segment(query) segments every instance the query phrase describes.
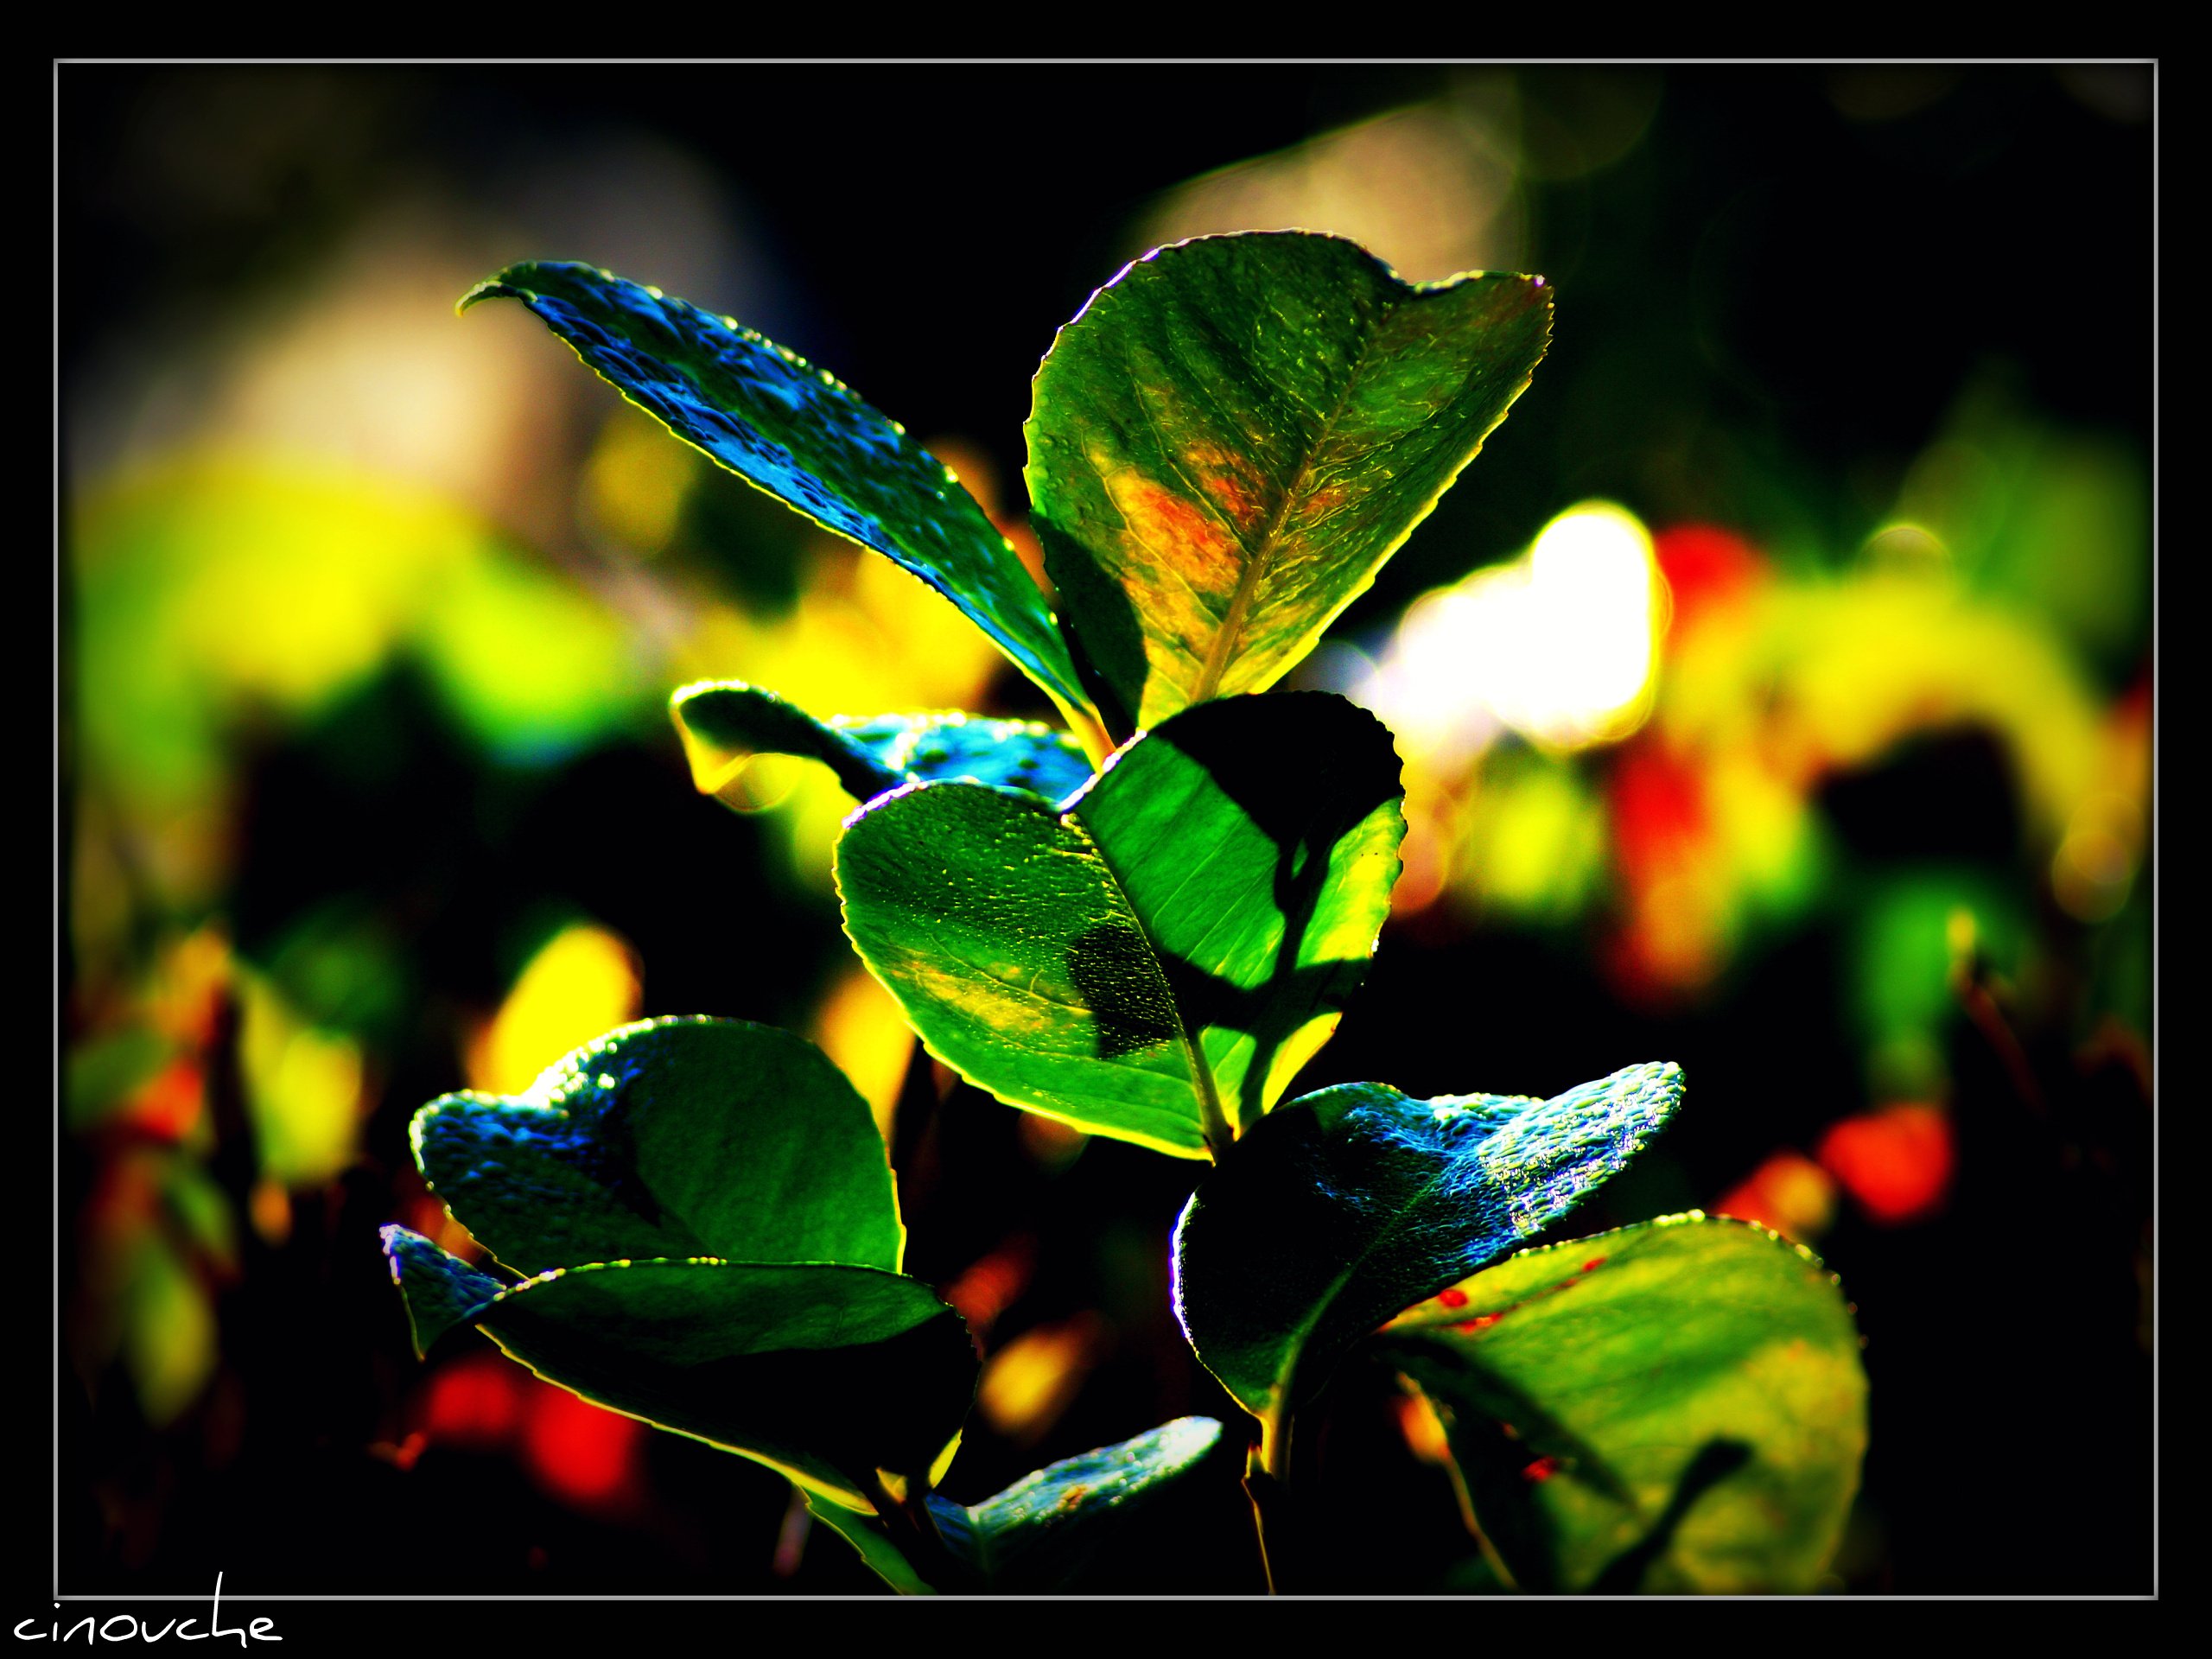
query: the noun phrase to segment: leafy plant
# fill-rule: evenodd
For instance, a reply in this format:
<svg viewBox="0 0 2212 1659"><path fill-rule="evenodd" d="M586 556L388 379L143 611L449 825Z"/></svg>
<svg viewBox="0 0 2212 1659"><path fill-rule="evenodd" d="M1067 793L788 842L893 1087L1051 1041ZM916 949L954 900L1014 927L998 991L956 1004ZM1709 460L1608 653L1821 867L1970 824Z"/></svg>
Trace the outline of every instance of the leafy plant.
<svg viewBox="0 0 2212 1659"><path fill-rule="evenodd" d="M1865 1447L1865 1383L1849 1309L1817 1261L1773 1233L1693 1212L1562 1245L1539 1237L1662 1129L1683 1097L1678 1066L1637 1065L1548 1099L1478 1094L1415 1100L1376 1082L1284 1097L1351 1003L1387 916L1402 830L1398 756L1379 721L1333 695L1269 692L1422 519L1527 385L1548 340L1552 296L1541 278L1492 274L1411 285L1348 241L1288 232L1195 239L1134 262L1061 330L1035 381L1026 477L1058 612L953 474L836 379L728 320L582 264L518 264L464 299L518 298L625 395L728 468L929 583L980 626L1064 715L1067 729L944 712L818 715L739 681L683 687L671 705L700 788L711 793L762 752L819 760L859 802L835 858L847 934L933 1056L1009 1105L1175 1156L1208 1161L1172 1241L1175 1312L1195 1353L1257 1426L1245 1478L1278 1588L1327 1576L1293 1469L1294 1430L1350 1369L1380 1365L1438 1426L1463 1520L1498 1585L1537 1589L1808 1589L1834 1550ZM960 1316L900 1269L905 1237L884 1145L857 1094L800 1039L734 1020L674 1020L626 1027L563 1059L524 1096L449 1096L417 1115L413 1147L424 1176L493 1257L474 1268L397 1227L385 1236L422 1348L464 1322L575 1393L778 1468L886 1580L903 1591L1090 1588L1102 1550L1148 1503L1200 1477L1221 1425L1193 1417L1042 1471L973 1508L938 1496L978 1372Z"/></svg>

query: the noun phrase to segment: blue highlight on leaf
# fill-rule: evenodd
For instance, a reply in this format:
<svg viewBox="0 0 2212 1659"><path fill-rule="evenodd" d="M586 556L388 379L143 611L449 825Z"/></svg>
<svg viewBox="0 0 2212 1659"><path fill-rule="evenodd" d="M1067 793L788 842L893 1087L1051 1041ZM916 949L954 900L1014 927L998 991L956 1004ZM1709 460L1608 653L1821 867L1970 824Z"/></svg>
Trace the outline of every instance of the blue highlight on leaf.
<svg viewBox="0 0 2212 1659"><path fill-rule="evenodd" d="M395 1283L400 1287L409 1313L416 1354L421 1358L446 1332L468 1322L507 1288L500 1281L472 1268L419 1234L393 1224L379 1230Z"/></svg>
<svg viewBox="0 0 2212 1659"><path fill-rule="evenodd" d="M1353 1084L1319 1090L1284 1105L1237 1143L1195 1192L1177 1227L1173 1291L1177 1315L1198 1356L1249 1411L1270 1419L1317 1390L1346 1351L1393 1316L1512 1252L1624 1166L1671 1116L1683 1096L1681 1067L1662 1062L1633 1066L1548 1099L1482 1095L1415 1099L1382 1084Z"/></svg>

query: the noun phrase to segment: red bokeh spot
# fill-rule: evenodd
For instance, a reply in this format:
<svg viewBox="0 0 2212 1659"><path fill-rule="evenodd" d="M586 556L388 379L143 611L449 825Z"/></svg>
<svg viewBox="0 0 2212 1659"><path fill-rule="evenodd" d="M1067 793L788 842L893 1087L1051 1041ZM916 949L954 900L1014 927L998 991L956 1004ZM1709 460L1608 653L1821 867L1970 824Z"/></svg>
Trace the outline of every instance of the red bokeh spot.
<svg viewBox="0 0 2212 1659"><path fill-rule="evenodd" d="M195 1125L203 1109L205 1093L203 1072L197 1060L188 1056L175 1059L140 1088L129 1103L126 1117L133 1126L166 1142L181 1141Z"/></svg>
<svg viewBox="0 0 2212 1659"><path fill-rule="evenodd" d="M423 1408L423 1431L434 1441L471 1449L492 1449L505 1444L515 1433L523 1417L523 1378L512 1362L497 1354L472 1355L437 1371L429 1381Z"/></svg>
<svg viewBox="0 0 2212 1659"><path fill-rule="evenodd" d="M1465 1306L1469 1300L1468 1294L1463 1290L1455 1287L1445 1290L1438 1295L1437 1300L1441 1306L1446 1308L1456 1308Z"/></svg>
<svg viewBox="0 0 2212 1659"><path fill-rule="evenodd" d="M1757 1224L1801 1243L1815 1242L1833 1222L1835 1181L1819 1165L1792 1150L1774 1153L1750 1176L1712 1206L1717 1214Z"/></svg>
<svg viewBox="0 0 2212 1659"><path fill-rule="evenodd" d="M1713 525L1688 524L1666 531L1654 537L1654 556L1674 598L1674 631L1679 633L1687 621L1722 607L1748 592L1766 573L1766 561L1748 541L1731 531Z"/></svg>
<svg viewBox="0 0 2212 1659"><path fill-rule="evenodd" d="M939 1294L960 1313L977 1335L986 1334L999 1317L1018 1299L1028 1285L1036 1263L1036 1239L1027 1235L1017 1235L972 1265ZM1025 1123L1050 1122L1025 1117Z"/></svg>
<svg viewBox="0 0 2212 1659"><path fill-rule="evenodd" d="M1540 1483L1552 1478L1560 1469L1560 1460L1554 1457L1547 1456L1539 1458L1524 1467L1522 1472L1523 1478L1532 1483Z"/></svg>
<svg viewBox="0 0 2212 1659"><path fill-rule="evenodd" d="M1611 812L1621 869L1633 887L1645 887L1676 863L1693 860L1709 823L1703 780L1695 766L1647 739L1618 753L1610 774Z"/></svg>
<svg viewBox="0 0 2212 1659"><path fill-rule="evenodd" d="M644 1425L638 1421L595 1406L561 1389L547 1388L539 1392L523 1430L523 1448L526 1460L540 1484L555 1496L580 1507L605 1507L630 1495L641 1475Z"/></svg>
<svg viewBox="0 0 2212 1659"><path fill-rule="evenodd" d="M1623 991L1639 1001L1662 1001L1672 993L1704 983L1716 969L1718 944L1711 899L1712 819L1704 772L1694 759L1671 752L1655 734L1648 734L1618 751L1608 774L1608 817L1624 904L1621 927L1605 955L1607 969Z"/></svg>
<svg viewBox="0 0 2212 1659"><path fill-rule="evenodd" d="M1939 1109L1923 1104L1898 1104L1837 1123L1822 1137L1817 1158L1875 1222L1893 1225L1920 1218L1939 1207L1949 1186L1955 1163L1954 1142L1948 1116Z"/></svg>

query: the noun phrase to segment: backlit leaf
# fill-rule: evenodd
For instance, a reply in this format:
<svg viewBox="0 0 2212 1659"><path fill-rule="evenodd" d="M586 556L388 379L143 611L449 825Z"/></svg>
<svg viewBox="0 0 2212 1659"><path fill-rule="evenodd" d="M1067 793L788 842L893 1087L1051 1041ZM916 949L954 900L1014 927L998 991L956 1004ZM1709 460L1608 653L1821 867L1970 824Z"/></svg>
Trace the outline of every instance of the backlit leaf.
<svg viewBox="0 0 2212 1659"><path fill-rule="evenodd" d="M919 1281L873 1268L825 1264L738 1263L712 1260L621 1262L563 1268L503 1289L404 1229L385 1228L386 1248L420 1332L464 1321L478 1325L505 1351L544 1378L598 1403L768 1464L811 1491L849 1508L869 1508L876 1470L925 1483L958 1429L972 1399L978 1364L963 1322Z"/></svg>
<svg viewBox="0 0 2212 1659"><path fill-rule="evenodd" d="M994 1589L1039 1592L1084 1588L1084 1570L1116 1534L1198 1466L1219 1441L1222 1425L1209 1417L1182 1417L1128 1440L1069 1459L1033 1472L983 1503L964 1509L968 1553ZM932 1504L953 1507L938 1497Z"/></svg>
<svg viewBox="0 0 2212 1659"><path fill-rule="evenodd" d="M1279 1416L1318 1390L1348 1349L1397 1313L1515 1249L1624 1166L1672 1115L1683 1092L1680 1067L1655 1063L1629 1068L1548 1100L1480 1095L1418 1100L1376 1083L1340 1085L1303 1096L1280 1109L1200 1182L1176 1228L1174 1294L1178 1317L1199 1357L1246 1409L1264 1419Z"/></svg>
<svg viewBox="0 0 2212 1659"><path fill-rule="evenodd" d="M499 296L519 298L600 374L677 435L826 528L886 555L953 601L1073 718L1089 707L1049 607L1014 550L949 470L836 378L734 321L583 264L530 261L509 267L471 290L461 308Z"/></svg>
<svg viewBox="0 0 2212 1659"><path fill-rule="evenodd" d="M1866 1385L1850 1310L1834 1279L1808 1251L1752 1224L1692 1213L1516 1255L1408 1311L1382 1332L1376 1353L1421 1389L1437 1408L1480 1523L1523 1591L1809 1592L1833 1555L1854 1493L1866 1441Z"/></svg>
<svg viewBox="0 0 2212 1659"><path fill-rule="evenodd" d="M912 785L874 801L851 821L836 856L848 933L934 1053L1000 1099L1093 1131L1193 1158L1257 1122L1329 1034L1365 969L1388 907L1402 826L1398 761L1385 728L1346 701L1323 693L1222 700L1186 712L1127 745L1061 812L1027 793L964 784Z"/></svg>
<svg viewBox="0 0 2212 1659"><path fill-rule="evenodd" d="M503 1292L506 1282L474 1268L413 1231L392 1224L380 1230L384 1248L409 1314L416 1356L423 1358L447 1332L466 1322Z"/></svg>
<svg viewBox="0 0 2212 1659"><path fill-rule="evenodd" d="M1059 333L1034 382L1026 473L1039 535L1065 615L1119 709L1117 730L1152 726L1185 706L1224 694L1265 690L1298 661L1430 511L1527 385L1548 344L1551 296L1540 277L1491 273L1410 285L1353 242L1289 231L1203 238L1161 248L1126 267Z"/></svg>
<svg viewBox="0 0 2212 1659"><path fill-rule="evenodd" d="M522 1096L449 1094L420 1109L411 1128L416 1160L433 1189L501 1262L521 1273L628 1258L711 1256L750 1262L832 1262L897 1271L904 1239L884 1145L867 1103L815 1046L780 1029L733 1020L672 1018L622 1027L562 1058Z"/></svg>
<svg viewBox="0 0 2212 1659"><path fill-rule="evenodd" d="M976 1505L963 1507L932 1493L928 1508L947 1548L980 1585L993 1591L1031 1593L1071 1592L1120 1587L1102 1574L1101 1558L1131 1543L1128 1529L1203 1463L1219 1442L1221 1425L1205 1417L1183 1417L1125 1441L1050 1465ZM880 1522L870 1517L810 1505L892 1583L907 1592L957 1587L926 1583L922 1573L902 1555Z"/></svg>
<svg viewBox="0 0 2212 1659"><path fill-rule="evenodd" d="M957 712L815 718L771 691L734 681L696 683L674 693L670 704L690 757L695 785L704 793L717 793L755 753L804 755L829 766L849 794L863 802L906 782L963 779L1026 790L1057 802L1090 777L1091 766L1073 737L1033 721L988 719Z"/></svg>

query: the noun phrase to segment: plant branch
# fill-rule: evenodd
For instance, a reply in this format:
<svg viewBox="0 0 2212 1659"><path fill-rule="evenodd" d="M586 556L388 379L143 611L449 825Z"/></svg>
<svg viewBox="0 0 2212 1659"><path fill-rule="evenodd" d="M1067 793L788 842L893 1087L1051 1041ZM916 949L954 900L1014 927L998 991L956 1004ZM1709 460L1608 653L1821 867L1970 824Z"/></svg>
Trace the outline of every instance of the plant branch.
<svg viewBox="0 0 2212 1659"><path fill-rule="evenodd" d="M928 1489L919 1479L887 1478L879 1470L869 1495L887 1535L918 1575L930 1586L944 1592L973 1592L982 1588L978 1575L948 1547L928 1507Z"/></svg>

